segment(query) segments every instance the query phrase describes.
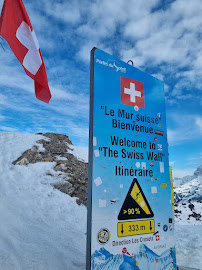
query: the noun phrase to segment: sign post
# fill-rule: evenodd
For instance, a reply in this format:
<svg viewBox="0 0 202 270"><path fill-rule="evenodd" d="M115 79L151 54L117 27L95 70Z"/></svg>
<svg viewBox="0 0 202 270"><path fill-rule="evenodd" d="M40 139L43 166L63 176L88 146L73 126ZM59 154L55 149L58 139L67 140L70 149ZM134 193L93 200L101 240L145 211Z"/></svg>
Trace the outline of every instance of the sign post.
<svg viewBox="0 0 202 270"><path fill-rule="evenodd" d="M136 269L141 270L160 270L177 269L176 262L173 231L173 219L171 189L169 170L165 107L163 82L94 47L91 53L90 118L89 161L88 213L87 250L87 270L101 269L122 270Z"/></svg>

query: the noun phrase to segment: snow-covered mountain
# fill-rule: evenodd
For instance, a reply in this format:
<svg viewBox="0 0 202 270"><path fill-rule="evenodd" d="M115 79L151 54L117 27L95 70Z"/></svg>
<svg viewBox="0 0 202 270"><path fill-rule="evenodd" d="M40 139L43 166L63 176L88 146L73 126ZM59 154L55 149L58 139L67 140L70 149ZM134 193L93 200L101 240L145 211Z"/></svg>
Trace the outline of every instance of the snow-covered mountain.
<svg viewBox="0 0 202 270"><path fill-rule="evenodd" d="M179 187L194 179L200 177L198 176L202 176L202 163L195 171L193 174L194 175L188 175L181 178L174 177L173 179L173 183L174 187L175 188Z"/></svg>
<svg viewBox="0 0 202 270"><path fill-rule="evenodd" d="M194 173L194 176L195 178L199 176L202 176L202 163L196 170Z"/></svg>
<svg viewBox="0 0 202 270"><path fill-rule="evenodd" d="M35 135L29 134L0 132L0 253L0 270L85 270L86 246L86 172L87 164L84 152L72 145L67 136L52 133ZM188 226L178 219L176 223L176 241L177 261L179 265L201 269L202 261L202 233L201 226L192 226L192 218ZM131 259L116 255L110 254L101 249L96 263L110 260L114 268L109 268L116 270L124 269L117 266L123 264L124 260ZM145 249L142 247L142 252L140 249L139 257ZM141 268L141 263L138 268L145 270Z"/></svg>
<svg viewBox="0 0 202 270"><path fill-rule="evenodd" d="M193 176L190 175L186 176L185 176L181 178L175 178L177 177L173 178L173 182L174 188L181 187L179 186L183 185L189 181L190 181L195 177L192 175Z"/></svg>
<svg viewBox="0 0 202 270"><path fill-rule="evenodd" d="M175 215L177 220L188 221L188 222L193 219L193 220L197 222L197 223L202 222L202 169L202 165L200 165L196 170L192 176L186 178L182 178L184 179L184 183L179 186L175 188L174 187L175 205Z"/></svg>

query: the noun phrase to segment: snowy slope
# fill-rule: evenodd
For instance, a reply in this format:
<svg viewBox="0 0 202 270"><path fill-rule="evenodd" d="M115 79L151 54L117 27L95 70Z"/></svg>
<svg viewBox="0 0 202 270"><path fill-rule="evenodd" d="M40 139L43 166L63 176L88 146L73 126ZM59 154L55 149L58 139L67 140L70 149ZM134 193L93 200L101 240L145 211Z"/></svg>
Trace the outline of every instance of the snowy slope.
<svg viewBox="0 0 202 270"><path fill-rule="evenodd" d="M175 210L176 222L181 221L181 222L189 224L202 225L202 166L199 166L191 177L189 181L187 177L187 180L184 184L180 185L176 188L174 188L175 200Z"/></svg>
<svg viewBox="0 0 202 270"><path fill-rule="evenodd" d="M176 241L177 261L178 265L191 267L193 268L202 269L202 164L196 170L192 176L183 177L180 182L179 178L176 186L174 181L174 185L178 188L174 188L175 198L175 233Z"/></svg>
<svg viewBox="0 0 202 270"><path fill-rule="evenodd" d="M57 182L58 177L57 173L53 170L54 163L40 163L23 166L12 165L12 162L22 154L26 150L32 147L34 143L42 137L38 135L21 134L13 133L6 133L0 132L0 215L1 219L0 226L0 269L5 270L26 270L30 269L45 270L70 269L68 270L81 269L85 269L86 216L86 208L83 206L78 206L74 199L52 187L52 183Z"/></svg>
<svg viewBox="0 0 202 270"><path fill-rule="evenodd" d="M202 226L200 225L185 224L182 222L177 222L175 226L175 235L176 249L177 261L177 265L202 270Z"/></svg>

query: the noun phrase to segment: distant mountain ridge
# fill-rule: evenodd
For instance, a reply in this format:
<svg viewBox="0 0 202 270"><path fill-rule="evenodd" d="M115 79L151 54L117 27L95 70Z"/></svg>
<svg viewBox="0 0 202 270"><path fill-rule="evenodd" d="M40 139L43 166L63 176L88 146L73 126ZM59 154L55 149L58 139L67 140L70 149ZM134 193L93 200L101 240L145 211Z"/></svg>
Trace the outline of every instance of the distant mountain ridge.
<svg viewBox="0 0 202 270"><path fill-rule="evenodd" d="M185 221L191 219L189 218L194 218L197 222L201 221L202 215L202 165L200 165L195 171L193 175L184 177L181 180L181 184L174 188L175 210L175 215L177 219ZM179 178L177 181L178 181L179 184Z"/></svg>
<svg viewBox="0 0 202 270"><path fill-rule="evenodd" d="M194 175L195 177L202 176L202 163L196 170L194 173Z"/></svg>
<svg viewBox="0 0 202 270"><path fill-rule="evenodd" d="M200 202L202 201L202 163L195 171L193 175L191 176L186 176L181 179L182 180L182 184L179 186L174 188L175 201L176 203L180 201L185 201L191 200L195 201Z"/></svg>
<svg viewBox="0 0 202 270"><path fill-rule="evenodd" d="M195 171L193 174L194 175L188 175L181 178L177 177L174 177L173 180L174 187L178 187L188 182L189 181L191 181L193 179L199 177L197 176L202 176L202 163Z"/></svg>

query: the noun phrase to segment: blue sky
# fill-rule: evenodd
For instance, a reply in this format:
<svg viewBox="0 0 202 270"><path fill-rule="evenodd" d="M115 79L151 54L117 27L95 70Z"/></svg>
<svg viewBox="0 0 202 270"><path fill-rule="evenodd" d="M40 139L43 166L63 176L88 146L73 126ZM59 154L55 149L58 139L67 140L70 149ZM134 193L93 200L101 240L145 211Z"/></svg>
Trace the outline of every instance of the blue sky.
<svg viewBox="0 0 202 270"><path fill-rule="evenodd" d="M168 138L169 144L170 162L174 171L174 176L181 176L193 173L196 167L201 164L202 156L202 67L202 48L201 44L202 36L202 4L201 0L190 1L186 0L167 1L149 0L100 0L92 1L84 0L80 1L56 0L23 0L39 42L46 67L52 98L49 105L36 99L34 93L34 83L26 74L5 41L1 41L6 51L5 52L0 48L0 131L33 133L44 132L55 132L67 134L75 145L87 149L88 142L89 95L90 59L90 51L94 46L127 62L130 58L136 67L164 81L166 98ZM4 1L0 0L0 9Z"/></svg>

